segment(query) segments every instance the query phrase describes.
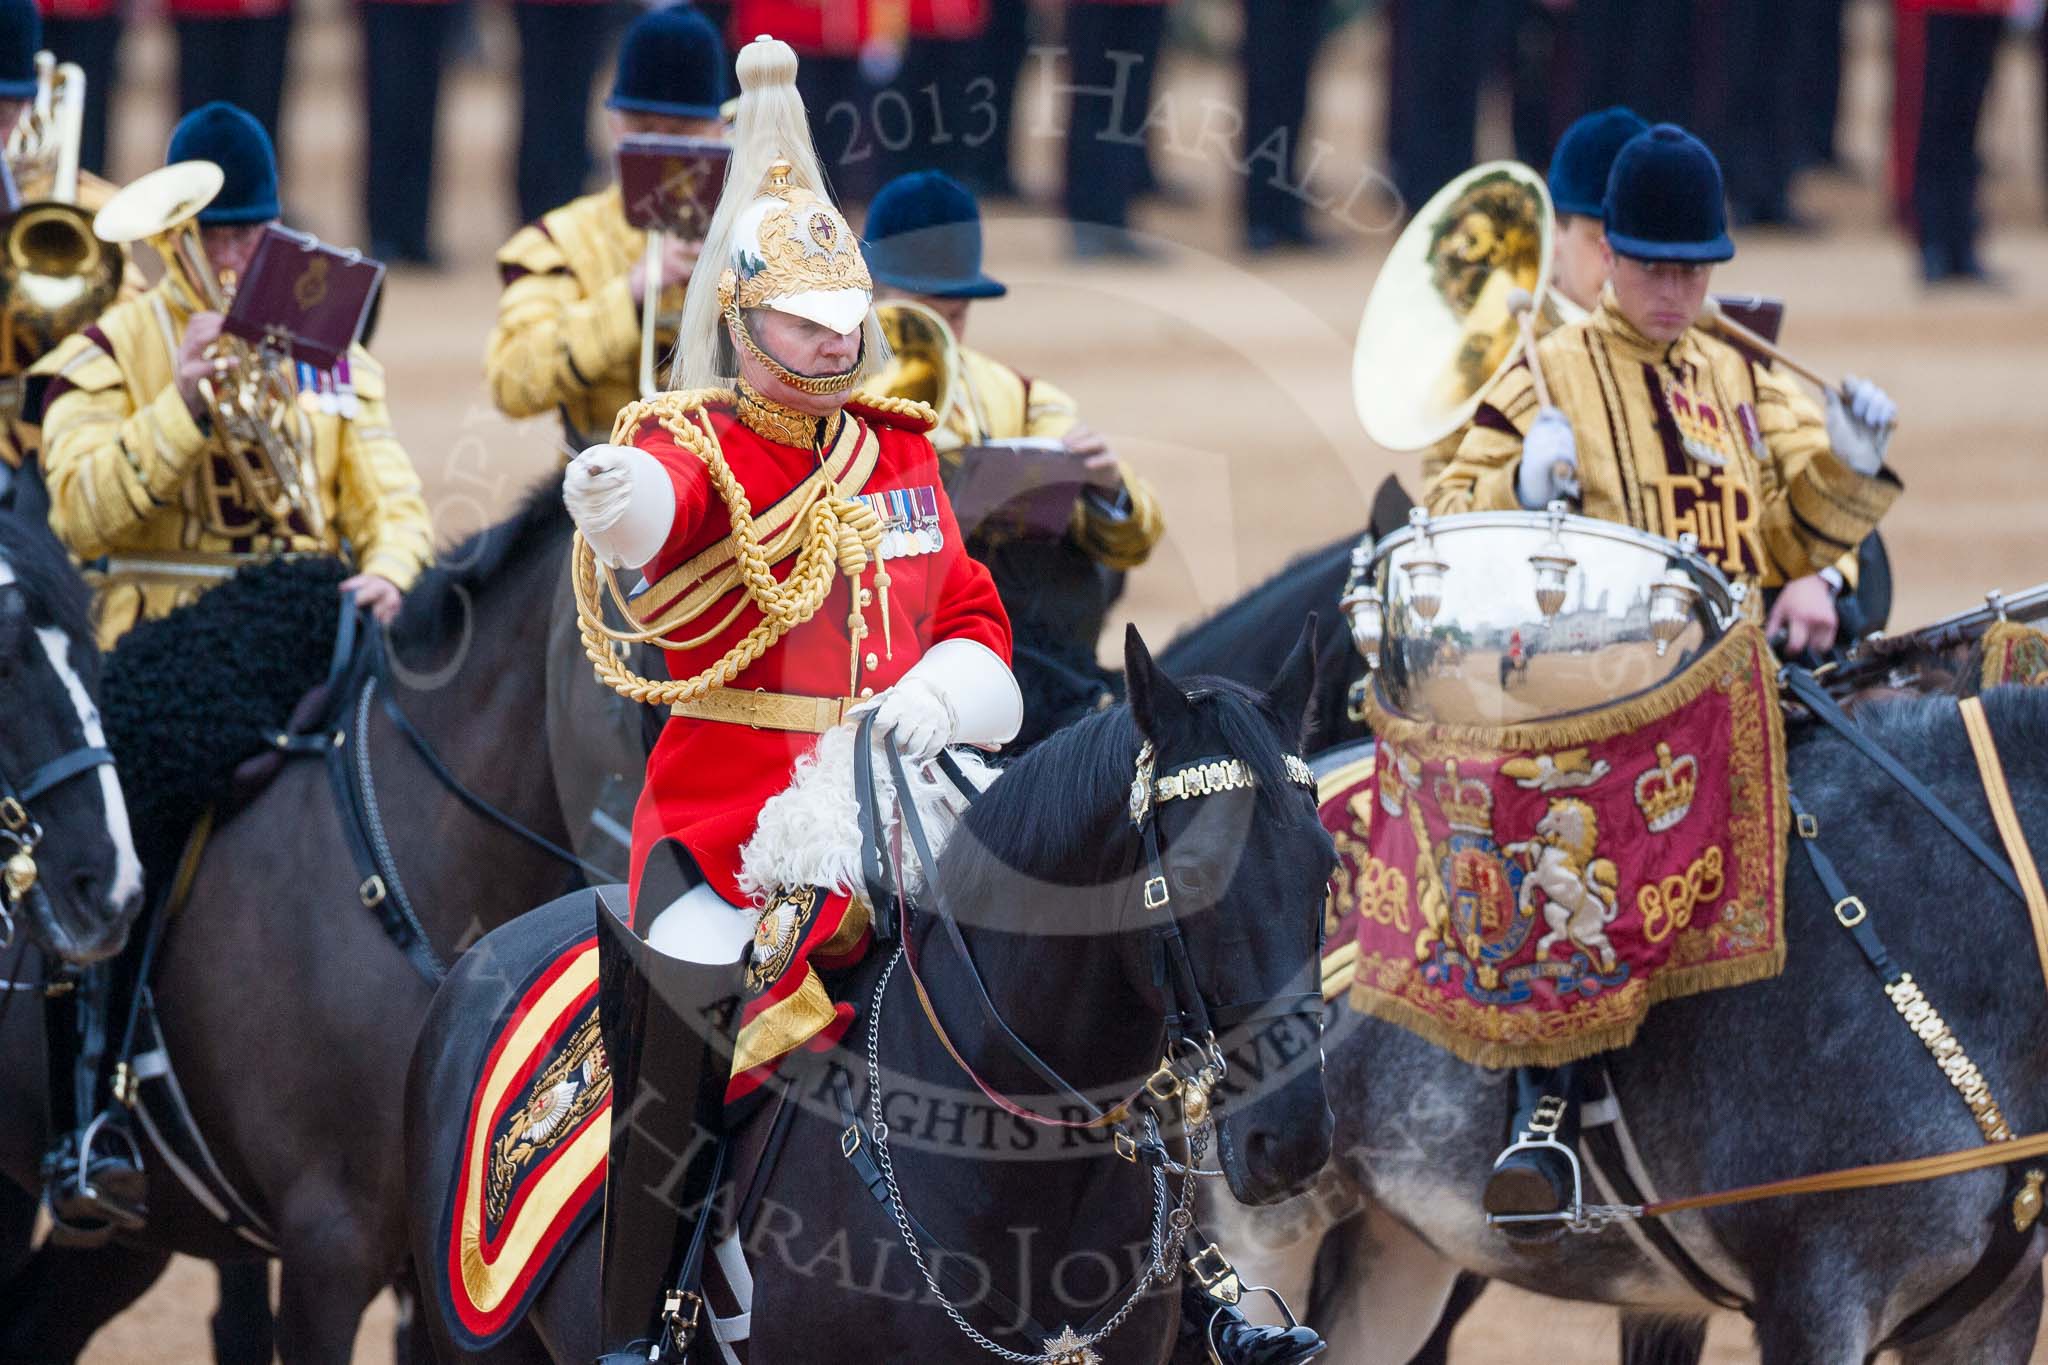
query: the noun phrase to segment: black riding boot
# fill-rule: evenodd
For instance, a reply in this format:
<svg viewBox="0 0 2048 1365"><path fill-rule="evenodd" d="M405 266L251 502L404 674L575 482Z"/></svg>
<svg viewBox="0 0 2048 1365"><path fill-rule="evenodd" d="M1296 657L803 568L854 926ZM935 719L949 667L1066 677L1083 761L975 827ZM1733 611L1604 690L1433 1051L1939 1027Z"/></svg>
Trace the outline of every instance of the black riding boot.
<svg viewBox="0 0 2048 1365"><path fill-rule="evenodd" d="M145 1179L127 1105L102 1093L100 1071L109 1044L115 980L111 963L77 970L72 989L46 998L45 1020L48 1043L51 1127L68 1129L43 1159L44 1202L53 1220L52 1237L59 1245L87 1248L104 1244L116 1231L138 1231L145 1223Z"/></svg>
<svg viewBox="0 0 2048 1365"><path fill-rule="evenodd" d="M1562 1214L1572 1209L1579 1192L1575 1155L1579 1129L1577 1064L1570 1064L1554 1069L1518 1068L1515 1073L1515 1106L1509 1126L1510 1144L1497 1161L1484 1191L1483 1206L1489 1215ZM1507 1236L1526 1238L1546 1237L1563 1231L1561 1222L1553 1221L1496 1223Z"/></svg>
<svg viewBox="0 0 2048 1365"><path fill-rule="evenodd" d="M1223 1260L1213 1244L1188 1261L1189 1277L1183 1281L1181 1336L1183 1346L1193 1342L1215 1365L1296 1365L1322 1353L1327 1345L1314 1330L1302 1325L1283 1327L1252 1324L1235 1304L1243 1288L1235 1270Z"/></svg>
<svg viewBox="0 0 2048 1365"><path fill-rule="evenodd" d="M666 957L641 940L599 899L600 1025L612 1076L612 1118L601 1256L600 1309L600 1365L683 1359L677 1336L696 1332L702 1302L693 1294L670 1297L684 1271L689 1229L698 1215L709 1219L724 1152L723 1098L731 1061L731 1029L740 986L737 964L712 966Z"/></svg>

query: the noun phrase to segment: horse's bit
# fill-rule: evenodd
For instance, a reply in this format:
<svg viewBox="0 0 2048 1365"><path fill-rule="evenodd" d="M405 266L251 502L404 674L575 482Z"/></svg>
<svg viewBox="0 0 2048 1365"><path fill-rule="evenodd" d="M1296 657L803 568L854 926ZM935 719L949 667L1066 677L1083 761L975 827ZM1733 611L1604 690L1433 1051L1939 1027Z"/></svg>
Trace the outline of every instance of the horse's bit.
<svg viewBox="0 0 2048 1365"><path fill-rule="evenodd" d="M11 944L15 928L14 913L35 888L39 872L34 856L45 831L29 810L29 803L74 777L80 776L102 765L112 766L115 757L106 747L82 746L34 769L18 787L4 771L0 771L0 839L12 844L14 850L0 867L0 889L4 889L4 898L0 898L0 949Z"/></svg>

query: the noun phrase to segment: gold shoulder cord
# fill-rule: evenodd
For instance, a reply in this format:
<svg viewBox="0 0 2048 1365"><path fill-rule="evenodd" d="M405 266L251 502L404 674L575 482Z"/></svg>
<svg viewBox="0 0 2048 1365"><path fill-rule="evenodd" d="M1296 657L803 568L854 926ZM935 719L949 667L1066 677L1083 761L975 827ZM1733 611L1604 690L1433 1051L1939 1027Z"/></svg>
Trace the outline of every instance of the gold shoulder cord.
<svg viewBox="0 0 2048 1365"><path fill-rule="evenodd" d="M732 399L725 389L704 389L664 394L627 405L617 417L611 440L622 443L650 417L705 466L713 488L728 510L741 596L714 626L687 640L670 640L654 629L615 629L604 618L605 595L629 622L635 619L612 568L601 563L579 531L574 540L572 579L583 645L599 680L629 699L664 706L696 700L728 684L791 629L812 618L829 595L837 569L851 584L849 695L856 679L862 639L868 634L858 579L872 562L887 642L889 577L877 551L884 531L875 512L857 499L837 497L828 478L815 477L792 523L809 523L789 578L777 581L754 524L750 502L703 414L705 404ZM638 675L611 645L650 643L670 652L698 648L728 628L749 602L759 609L763 619L714 663L691 677L657 681ZM671 625L670 630L694 623L712 609L710 602Z"/></svg>

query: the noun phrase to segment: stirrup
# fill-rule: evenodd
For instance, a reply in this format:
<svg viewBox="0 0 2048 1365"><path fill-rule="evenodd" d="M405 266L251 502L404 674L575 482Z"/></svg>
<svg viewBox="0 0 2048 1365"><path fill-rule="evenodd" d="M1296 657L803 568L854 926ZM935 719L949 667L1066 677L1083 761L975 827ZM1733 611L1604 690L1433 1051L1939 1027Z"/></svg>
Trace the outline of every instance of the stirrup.
<svg viewBox="0 0 2048 1365"><path fill-rule="evenodd" d="M1204 1328L1204 1344L1211 1365L1230 1365L1223 1358L1217 1331L1226 1312L1235 1311L1242 1315L1235 1303L1223 1303L1216 1306ZM1265 1295L1276 1308L1285 1321L1285 1330L1293 1330L1301 1326L1284 1297L1276 1290L1268 1286L1239 1285L1239 1303L1244 1294ZM1318 1354L1327 1348L1327 1343L1319 1341L1315 1348L1299 1359L1305 1359Z"/></svg>
<svg viewBox="0 0 2048 1365"><path fill-rule="evenodd" d="M53 1232L65 1245L86 1248L104 1244L116 1231L137 1232L146 1225L146 1209L141 1205L102 1191L94 1181L94 1160L120 1164L144 1179L143 1156L138 1142L125 1124L110 1122L115 1112L107 1108L74 1136L67 1136L45 1160L46 1180L43 1203L53 1222ZM116 1146L119 1150L100 1153L103 1146Z"/></svg>
<svg viewBox="0 0 2048 1365"><path fill-rule="evenodd" d="M1538 1103L1528 1127L1499 1154L1491 1168L1496 1173L1514 1156L1524 1153L1556 1154L1570 1171L1570 1197L1563 1209L1538 1213L1498 1214L1488 1212L1485 1217L1488 1227L1524 1227L1536 1224L1556 1224L1559 1232L1583 1218L1583 1175L1580 1161L1573 1147L1559 1140L1558 1135L1569 1101L1546 1095Z"/></svg>

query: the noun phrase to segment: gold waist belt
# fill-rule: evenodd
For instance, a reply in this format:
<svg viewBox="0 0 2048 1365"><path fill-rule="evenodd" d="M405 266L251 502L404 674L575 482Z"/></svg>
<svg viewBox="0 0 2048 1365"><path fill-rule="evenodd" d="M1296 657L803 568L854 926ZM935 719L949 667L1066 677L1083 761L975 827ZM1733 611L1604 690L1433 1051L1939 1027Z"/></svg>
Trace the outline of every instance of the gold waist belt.
<svg viewBox="0 0 2048 1365"><path fill-rule="evenodd" d="M749 726L753 728L821 734L840 725L848 709L857 704L854 698L816 697L759 690L750 691L719 688L698 699L673 703L670 709L673 716Z"/></svg>

